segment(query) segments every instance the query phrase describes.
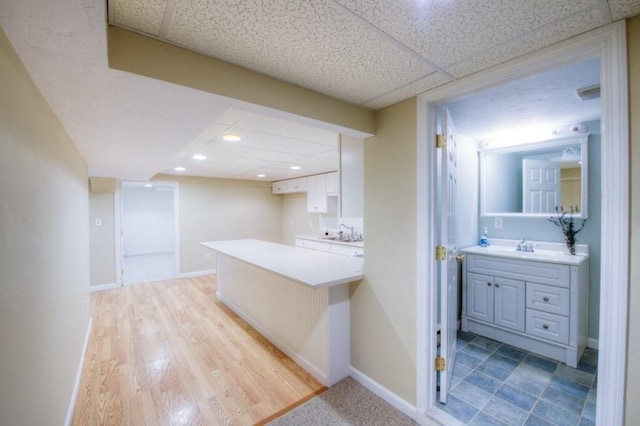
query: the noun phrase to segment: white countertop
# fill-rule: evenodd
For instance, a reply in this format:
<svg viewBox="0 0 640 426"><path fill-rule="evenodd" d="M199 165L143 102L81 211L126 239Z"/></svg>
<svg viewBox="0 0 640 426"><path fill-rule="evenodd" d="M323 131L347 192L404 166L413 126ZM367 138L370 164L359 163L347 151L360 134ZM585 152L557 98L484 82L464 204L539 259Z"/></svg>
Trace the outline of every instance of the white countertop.
<svg viewBox="0 0 640 426"><path fill-rule="evenodd" d="M493 256L515 259L564 264L573 265L578 265L583 262L588 258L588 246L584 245L577 245L577 255L568 254L563 252L563 243L557 243L535 242L535 252L524 252L516 250L517 240L490 240L491 244L487 247L475 246L470 247L460 250L464 253Z"/></svg>
<svg viewBox="0 0 640 426"><path fill-rule="evenodd" d="M253 265L313 288L323 288L360 280L364 277L363 270L363 258L344 256L339 255L252 239L205 242L199 243L203 246L218 252Z"/></svg>
<svg viewBox="0 0 640 426"><path fill-rule="evenodd" d="M329 243L334 244L344 245L346 246L364 248L364 241L347 241L336 239L332 239L332 237L328 237L311 235L299 235L301 236L296 236L296 238L309 240Z"/></svg>

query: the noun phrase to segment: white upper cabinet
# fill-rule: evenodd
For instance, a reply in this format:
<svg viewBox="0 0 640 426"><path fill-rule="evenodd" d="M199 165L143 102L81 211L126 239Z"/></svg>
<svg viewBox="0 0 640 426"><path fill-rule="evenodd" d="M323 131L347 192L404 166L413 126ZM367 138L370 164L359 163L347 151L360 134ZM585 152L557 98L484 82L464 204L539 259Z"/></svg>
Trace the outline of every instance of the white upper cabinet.
<svg viewBox="0 0 640 426"><path fill-rule="evenodd" d="M327 212L327 174L319 174L321 175L307 176L307 211L313 213L323 213Z"/></svg>
<svg viewBox="0 0 640 426"><path fill-rule="evenodd" d="M272 183L272 194L283 194L305 192L307 187L307 177L302 177L300 178L283 180L281 181L277 181Z"/></svg>

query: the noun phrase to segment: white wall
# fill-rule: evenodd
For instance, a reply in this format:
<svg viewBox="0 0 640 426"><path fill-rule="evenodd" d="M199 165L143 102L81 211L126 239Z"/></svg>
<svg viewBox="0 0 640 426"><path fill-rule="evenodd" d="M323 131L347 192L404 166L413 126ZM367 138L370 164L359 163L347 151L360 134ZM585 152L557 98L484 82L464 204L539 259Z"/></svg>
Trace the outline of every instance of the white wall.
<svg viewBox="0 0 640 426"><path fill-rule="evenodd" d="M115 239L114 208L114 193L91 193L89 199L89 218L90 240L90 261L91 285L97 285L112 284L116 282ZM96 225L96 220L100 220L100 225Z"/></svg>
<svg viewBox="0 0 640 426"><path fill-rule="evenodd" d="M89 323L89 263L88 184L87 167L62 126L33 82L5 35L0 28L0 176L0 425L64 425Z"/></svg>
<svg viewBox="0 0 640 426"><path fill-rule="evenodd" d="M157 175L154 180L179 183L178 193L179 239L180 262L179 273L184 274L215 269L215 253L203 247L198 243L206 241L253 238L280 243L282 239L282 201L280 197L271 194L271 186L269 182L190 177L184 177L165 175Z"/></svg>
<svg viewBox="0 0 640 426"><path fill-rule="evenodd" d="M153 187L135 186L124 185L120 191L122 209L121 222L123 233L123 250L125 256L134 255L173 252L175 251L174 190L171 186L154 185Z"/></svg>
<svg viewBox="0 0 640 426"><path fill-rule="evenodd" d="M295 237L299 235L314 235L319 233L320 225L319 221L320 215L307 212L307 200L306 193L297 193L278 196L282 198L282 244L295 245Z"/></svg>

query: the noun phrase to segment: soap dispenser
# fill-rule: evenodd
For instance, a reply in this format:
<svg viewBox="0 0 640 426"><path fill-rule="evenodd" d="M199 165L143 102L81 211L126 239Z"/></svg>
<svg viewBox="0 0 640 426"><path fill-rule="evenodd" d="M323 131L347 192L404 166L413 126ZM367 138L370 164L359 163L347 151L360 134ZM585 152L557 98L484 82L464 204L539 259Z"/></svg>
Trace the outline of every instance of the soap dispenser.
<svg viewBox="0 0 640 426"><path fill-rule="evenodd" d="M489 246L488 233L487 227L484 227L483 230L483 234L481 238L480 237L479 245L482 247L487 247Z"/></svg>

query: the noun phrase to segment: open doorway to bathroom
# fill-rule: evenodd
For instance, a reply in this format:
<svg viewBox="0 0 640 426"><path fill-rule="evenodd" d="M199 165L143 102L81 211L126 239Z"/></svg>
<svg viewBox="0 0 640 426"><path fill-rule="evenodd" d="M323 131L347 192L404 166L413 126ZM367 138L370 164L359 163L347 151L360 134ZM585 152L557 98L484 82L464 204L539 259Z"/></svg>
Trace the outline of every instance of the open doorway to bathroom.
<svg viewBox="0 0 640 426"><path fill-rule="evenodd" d="M573 379L594 382L597 367L597 413L592 413L595 392L590 396L591 388L587 386L577 420L606 419L614 424L622 424L621 396L626 352L626 290L628 286L628 241L628 194L615 189L627 186L628 180L628 123L626 99L627 90L624 39L624 23L610 26L606 31L595 32L521 58L470 78L431 91L422 96L421 113L425 127L419 127L419 162L419 170L424 170L424 182L420 178L418 187L419 217L418 231L427 243L418 250L419 259L425 259L418 272L419 283L418 318L423 317L426 327L418 330L418 359L429 360L424 366L418 366L418 404L429 416L445 422L456 419L437 407L437 376L433 368L437 345L438 313L438 269L432 249L438 244L434 232L438 212L433 209L439 188L433 173L436 155L434 144L439 106L450 106L458 100L482 91L582 61L598 60L602 98L600 123L596 116L587 121L598 136L590 151L600 155L589 164L599 166L600 179L592 185L601 201L600 208L589 208L589 220L600 224L601 230L596 230L591 254L599 263L600 271L596 273L596 281L603 285L593 290L595 298L590 304L597 313L591 321L590 346L600 346L600 351L587 350L586 372L576 369ZM489 352L482 362L495 355L494 360L506 358L508 363L546 365L548 369L555 366L546 363L546 357L538 359L532 350L516 354L514 346L501 347L504 343L473 335L458 335L459 346L477 354L479 348ZM531 224L521 225L505 221L513 220L510 215L482 215L478 204L477 225L471 230L472 244L477 244L478 234L485 220L495 231L513 226L520 232L528 226L535 228L535 238L543 239L539 227ZM478 408L471 419L456 418L461 422L488 420ZM575 119L565 122L570 132L580 132L584 130ZM561 364L556 364L553 372L561 371L563 381L571 375ZM539 402L537 399L523 417L525 423ZM505 408L518 408L514 401L499 401ZM475 110L491 109L490 103L480 103ZM567 388L560 396L576 397ZM503 113L502 128L511 122ZM488 399L496 399L495 393L507 383L503 382ZM548 390L546 402L550 399L556 388ZM508 352L520 359L505 357L503 352ZM465 127L456 121L458 132ZM458 189L464 185L459 174ZM495 366L484 365L484 372ZM599 240L599 235L608 235L606 239ZM477 203L472 196L470 204ZM493 419L498 421L495 409ZM480 405L481 397L474 402ZM508 415L510 424L514 417ZM540 395L547 391L545 386ZM510 391L509 396L518 394Z"/></svg>
<svg viewBox="0 0 640 426"><path fill-rule="evenodd" d="M144 282L172 279L177 276L177 187L174 183L156 182L143 183L139 182L123 182L120 189L121 221L122 283L126 285Z"/></svg>

